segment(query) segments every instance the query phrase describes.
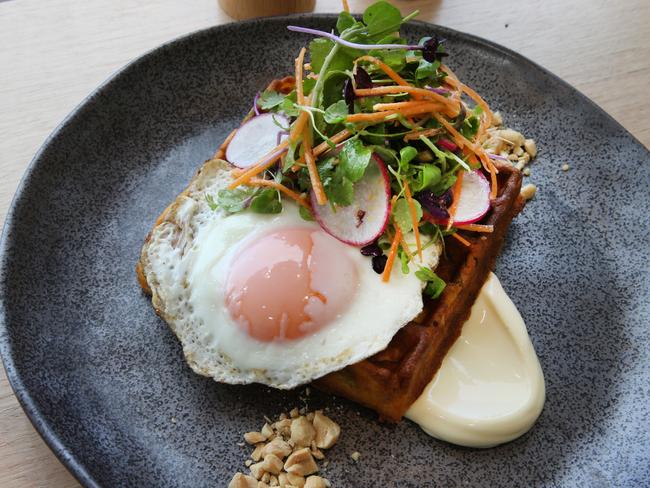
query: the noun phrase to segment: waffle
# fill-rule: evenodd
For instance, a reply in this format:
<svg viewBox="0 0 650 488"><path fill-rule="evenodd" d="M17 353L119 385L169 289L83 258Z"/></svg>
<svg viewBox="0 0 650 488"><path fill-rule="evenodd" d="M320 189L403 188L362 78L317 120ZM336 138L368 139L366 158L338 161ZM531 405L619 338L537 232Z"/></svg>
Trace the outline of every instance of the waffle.
<svg viewBox="0 0 650 488"><path fill-rule="evenodd" d="M471 244L469 248L453 238L445 239L445 254L435 272L448 283L439 299L425 301L424 310L416 319L405 326L395 335L386 349L369 358L316 380L313 385L327 392L347 398L377 411L383 420L399 421L411 405L419 396L438 370L444 357L460 334L462 326L469 316L471 308L495 263L511 221L523 209L524 199L519 195L522 179L521 173L510 164L498 165L499 192L490 212L482 222L494 226L493 234L462 233Z"/></svg>

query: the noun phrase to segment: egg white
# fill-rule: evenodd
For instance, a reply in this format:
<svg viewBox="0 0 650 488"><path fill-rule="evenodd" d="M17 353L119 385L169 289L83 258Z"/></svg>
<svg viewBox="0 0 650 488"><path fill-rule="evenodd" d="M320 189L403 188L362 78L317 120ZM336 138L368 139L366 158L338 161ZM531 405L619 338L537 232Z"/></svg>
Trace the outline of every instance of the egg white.
<svg viewBox="0 0 650 488"><path fill-rule="evenodd" d="M270 230L282 227L303 227L322 232L317 223L301 220L296 205L285 199L282 213L275 215L262 215L246 211L232 215L210 209L205 195L214 195L230 181L230 166L225 161L211 160L205 164L184 193L179 196L162 221L155 227L143 249L141 260L147 280L151 288L154 307L180 339L188 363L197 373L213 377L216 381L236 384L256 382L279 388L292 388L366 358L385 348L395 333L422 311L421 282L411 273L403 274L398 263L393 269L390 282L385 284L371 268L370 259L361 255L358 248L347 245L323 233L328 245L337 246L337 253L346 254L355 265L358 278L357 290L348 308L335 320L309 336L287 341L262 342L250 337L233 320L225 305L225 284L232 261L244 245ZM440 250L440 245L428 246L424 259L425 266L436 267Z"/></svg>

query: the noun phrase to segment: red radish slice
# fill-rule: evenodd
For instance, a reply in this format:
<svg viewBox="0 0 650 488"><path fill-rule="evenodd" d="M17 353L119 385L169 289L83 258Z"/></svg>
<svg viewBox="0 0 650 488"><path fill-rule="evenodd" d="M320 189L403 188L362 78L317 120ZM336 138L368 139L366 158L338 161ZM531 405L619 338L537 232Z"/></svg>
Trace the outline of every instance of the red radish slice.
<svg viewBox="0 0 650 488"><path fill-rule="evenodd" d="M289 127L289 121L285 116L277 114L265 113L250 119L240 127L226 149L226 159L231 163L241 168L246 168L257 162L277 146L281 136L286 131L280 126Z"/></svg>
<svg viewBox="0 0 650 488"><path fill-rule="evenodd" d="M312 206L316 220L326 232L345 243L355 246L364 246L376 240L385 230L390 214L390 185L388 172L384 163L378 156L374 155L362 179L354 184L354 202L348 206L338 206L333 210L331 204L319 205L313 191L310 192Z"/></svg>
<svg viewBox="0 0 650 488"><path fill-rule="evenodd" d="M464 174L461 187L461 192L453 222L456 225L470 224L478 221L487 213L490 207L490 184L486 178L480 170L476 170Z"/></svg>

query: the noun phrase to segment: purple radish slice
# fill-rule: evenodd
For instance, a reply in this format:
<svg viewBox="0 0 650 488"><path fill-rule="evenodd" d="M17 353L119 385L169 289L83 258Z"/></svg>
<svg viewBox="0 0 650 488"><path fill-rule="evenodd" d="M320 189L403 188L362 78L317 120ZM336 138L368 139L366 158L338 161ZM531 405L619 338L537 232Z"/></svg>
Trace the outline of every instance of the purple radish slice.
<svg viewBox="0 0 650 488"><path fill-rule="evenodd" d="M289 126L289 120L283 115L269 113L265 113L251 118L240 127L226 149L226 159L235 166L242 168L246 168L256 163L276 147L279 139L284 130L280 125L287 127Z"/></svg>
<svg viewBox="0 0 650 488"><path fill-rule="evenodd" d="M457 205L453 223L456 225L470 224L478 221L490 210L490 183L479 169L474 171L465 173L462 181L460 198Z"/></svg>
<svg viewBox="0 0 650 488"><path fill-rule="evenodd" d="M316 220L326 232L343 242L355 246L365 246L375 241L385 230L390 214L390 189L389 174L383 161L374 154L362 179L354 184L354 202L348 206L337 206L335 212L329 203L322 205L318 204L313 189L310 193L312 206Z"/></svg>

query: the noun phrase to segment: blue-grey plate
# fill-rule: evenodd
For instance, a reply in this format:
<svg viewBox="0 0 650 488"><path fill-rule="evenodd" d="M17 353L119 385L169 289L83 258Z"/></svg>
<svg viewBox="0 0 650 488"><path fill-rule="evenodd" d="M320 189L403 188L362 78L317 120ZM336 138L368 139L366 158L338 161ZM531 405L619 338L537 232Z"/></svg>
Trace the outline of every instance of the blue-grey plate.
<svg viewBox="0 0 650 488"><path fill-rule="evenodd" d="M193 374L185 363L177 340L155 313L135 280L134 269L143 239L157 216L248 111L254 94L274 78L290 73L294 56L308 38L286 31L287 17L209 28L162 46L127 66L89 96L53 133L31 163L8 214L0 250L0 347L10 382L29 417L55 453L85 486L224 487L234 472L241 468L250 449L238 446L243 432L261 427L263 415L273 416L301 403L300 392L281 392L258 386L227 386ZM463 449L432 439L407 420L395 425L378 424L374 413L348 402L313 392L308 401L310 408L326 407L343 428L343 437L329 455L331 461L324 474L338 487L583 486L648 486L650 482L649 396L650 250L650 153L606 113L564 82L518 54L475 37L423 23L412 23L404 31L413 40L435 31L448 39L449 65L504 115L507 124L538 140L539 154L530 179L539 186L538 195L514 223L495 271L524 316L545 373L548 399L539 421L527 435L507 445L488 450ZM334 24L334 16L301 16L290 21L329 30ZM348 455L355 450L363 455L357 464Z"/></svg>

